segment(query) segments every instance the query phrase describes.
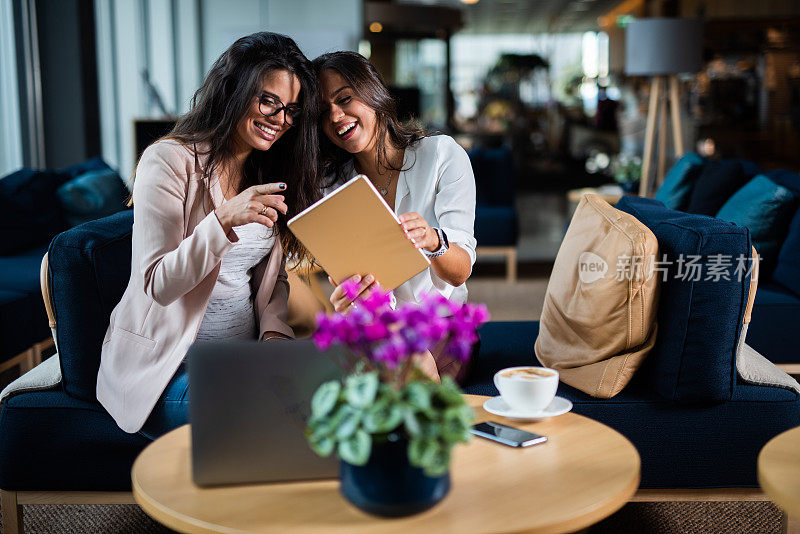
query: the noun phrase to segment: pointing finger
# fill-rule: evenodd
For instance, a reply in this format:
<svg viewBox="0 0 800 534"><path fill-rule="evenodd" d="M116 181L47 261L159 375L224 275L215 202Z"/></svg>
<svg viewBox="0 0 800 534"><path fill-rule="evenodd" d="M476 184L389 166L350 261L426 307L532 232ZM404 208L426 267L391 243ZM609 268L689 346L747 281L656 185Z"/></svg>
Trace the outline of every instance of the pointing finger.
<svg viewBox="0 0 800 534"><path fill-rule="evenodd" d="M276 183L262 184L254 186L253 187L258 194L264 195L268 195L278 193L282 191L286 190L286 184L282 182L280 183Z"/></svg>

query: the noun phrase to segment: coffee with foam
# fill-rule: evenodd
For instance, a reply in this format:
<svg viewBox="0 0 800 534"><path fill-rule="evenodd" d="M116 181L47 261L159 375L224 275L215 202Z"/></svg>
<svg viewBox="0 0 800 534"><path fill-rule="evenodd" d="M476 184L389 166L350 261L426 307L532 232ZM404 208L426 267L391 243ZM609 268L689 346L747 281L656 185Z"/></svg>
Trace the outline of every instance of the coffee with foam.
<svg viewBox="0 0 800 534"><path fill-rule="evenodd" d="M553 399L557 389L559 376L558 371L547 368L532 366L522 366L503 369L497 372L494 377L494 383L506 403L513 409L523 412L529 412L544 409Z"/></svg>
<svg viewBox="0 0 800 534"><path fill-rule="evenodd" d="M548 369L530 367L526 368L519 368L511 369L501 372L501 376L513 378L532 379L532 380L552 377L556 375L555 372Z"/></svg>

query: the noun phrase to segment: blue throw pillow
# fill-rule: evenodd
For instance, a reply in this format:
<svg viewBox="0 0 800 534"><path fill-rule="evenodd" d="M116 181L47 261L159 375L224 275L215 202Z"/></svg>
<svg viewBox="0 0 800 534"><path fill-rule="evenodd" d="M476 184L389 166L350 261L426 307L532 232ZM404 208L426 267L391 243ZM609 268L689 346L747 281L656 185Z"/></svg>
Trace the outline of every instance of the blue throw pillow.
<svg viewBox="0 0 800 534"><path fill-rule="evenodd" d="M129 193L118 174L110 169L89 171L66 183L57 190L57 195L64 209L67 222L73 226L86 222L111 215L125 208Z"/></svg>
<svg viewBox="0 0 800 534"><path fill-rule="evenodd" d="M780 284L793 292L800 298L800 209L798 209L789 227L788 234L780 250L776 266L773 272L772 281Z"/></svg>
<svg viewBox="0 0 800 534"><path fill-rule="evenodd" d="M48 243L56 234L67 227L61 207L55 195L56 188L63 182L62 176L51 171L42 171L30 169L22 169L0 179L0 232L4 238L0 242L0 255L4 256L17 253L32 247Z"/></svg>
<svg viewBox="0 0 800 534"><path fill-rule="evenodd" d="M786 236L789 224L797 208L797 198L786 188L777 184L764 175L757 175L731 197L723 206L717 214L717 218L747 227L750 231L752 241L761 259L760 272L764 279L769 278L775 266L780 248Z"/></svg>
<svg viewBox="0 0 800 534"><path fill-rule="evenodd" d="M687 206L684 211L695 214L715 216L724 203L750 179L740 162L735 160L710 161L703 169L695 184Z"/></svg>
<svg viewBox="0 0 800 534"><path fill-rule="evenodd" d="M758 174L762 174L762 171L758 165L751 161L746 159L736 158L732 158L727 161L733 161L739 163L744 173L748 178L752 178Z"/></svg>
<svg viewBox="0 0 800 534"><path fill-rule="evenodd" d="M800 175L792 171L784 169L779 169L765 172L764 175L777 184L782 186L791 191L796 196L800 199Z"/></svg>
<svg viewBox="0 0 800 534"><path fill-rule="evenodd" d="M57 171L59 174L64 176L64 182L74 179L81 175L91 171L104 170L112 170L110 166L100 157L95 157L76 164L62 168Z"/></svg>
<svg viewBox="0 0 800 534"><path fill-rule="evenodd" d="M661 202L668 208L678 210L684 210L688 204L693 187L703 168L706 162L704 158L694 153L687 153L669 170L661 186L655 194L655 199Z"/></svg>
<svg viewBox="0 0 800 534"><path fill-rule="evenodd" d="M655 346L639 372L660 395L673 400L717 402L730 400L736 384L735 357L749 290L750 275L748 271L751 246L748 229L715 218L685 213L668 209L653 199L625 196L617 204L617 208L634 216L652 230L659 242L659 255L666 255L666 263L659 263L659 275L663 276L658 313L658 332Z"/></svg>

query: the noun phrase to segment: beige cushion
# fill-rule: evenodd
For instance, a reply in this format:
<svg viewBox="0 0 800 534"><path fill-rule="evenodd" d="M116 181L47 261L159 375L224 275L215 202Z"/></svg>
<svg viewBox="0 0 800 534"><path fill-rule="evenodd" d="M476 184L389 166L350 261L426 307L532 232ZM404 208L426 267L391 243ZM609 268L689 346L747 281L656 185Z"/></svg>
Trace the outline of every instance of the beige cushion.
<svg viewBox="0 0 800 534"><path fill-rule="evenodd" d="M634 217L616 209L596 195L585 195L578 206L558 253L548 285L540 325L540 333L535 345L536 356L543 365L559 370L561 381L596 397L611 398L623 389L654 345L656 332L656 316L659 284L663 274L654 270L658 247L656 236Z"/></svg>

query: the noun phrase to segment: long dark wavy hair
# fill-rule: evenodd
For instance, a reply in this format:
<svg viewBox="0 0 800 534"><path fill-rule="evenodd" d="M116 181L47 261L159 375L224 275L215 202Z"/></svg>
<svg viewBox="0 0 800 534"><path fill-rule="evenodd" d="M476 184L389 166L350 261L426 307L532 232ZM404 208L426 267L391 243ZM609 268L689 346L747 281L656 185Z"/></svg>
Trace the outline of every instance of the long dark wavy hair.
<svg viewBox="0 0 800 534"><path fill-rule="evenodd" d="M202 178L206 185L206 194L212 207L210 188L212 174L233 157L238 124L262 90L263 78L274 70L285 70L297 76L301 86L300 95L301 115L268 151L253 150L245 161L238 193L255 184L283 181L287 183L287 189L283 192L288 208L286 217L280 216L277 223L285 255L299 259L310 258L307 251L286 225L286 220L320 198L321 182L319 167L319 139L316 121L319 115L317 80L311 64L290 37L269 32L259 32L238 39L214 63L200 88L194 94L189 111L179 119L176 125L166 137L177 140L206 158Z"/></svg>
<svg viewBox="0 0 800 534"><path fill-rule="evenodd" d="M402 166L396 168L388 160L386 143L387 139L395 149L405 150L426 135L413 118L404 123L398 119L395 103L382 77L371 63L365 57L355 52L345 51L324 54L312 61L315 73L319 76L325 70L334 70L342 76L358 98L375 111L377 132L376 155L378 169L400 171ZM333 144L323 133L321 139L321 161L323 172L332 175L330 186L347 178L344 174L344 165L353 159L353 155ZM327 120L327 113L321 108L318 121Z"/></svg>

